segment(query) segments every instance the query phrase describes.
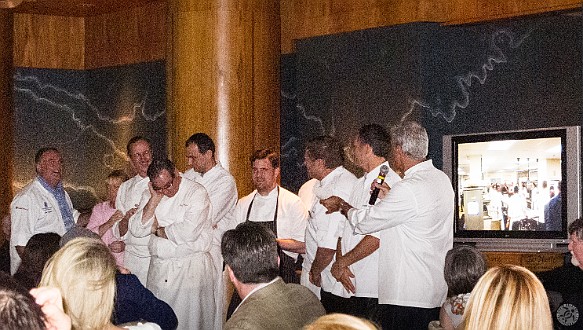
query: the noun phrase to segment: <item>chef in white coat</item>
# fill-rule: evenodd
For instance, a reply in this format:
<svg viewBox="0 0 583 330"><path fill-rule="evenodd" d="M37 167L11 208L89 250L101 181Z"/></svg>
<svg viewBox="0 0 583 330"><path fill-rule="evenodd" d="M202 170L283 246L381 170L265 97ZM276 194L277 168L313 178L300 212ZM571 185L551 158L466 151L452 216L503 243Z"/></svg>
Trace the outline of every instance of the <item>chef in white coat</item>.
<svg viewBox="0 0 583 330"><path fill-rule="evenodd" d="M62 235L74 226L79 217L79 212L74 209L70 198L62 185L62 155L56 148L48 147L39 149L35 156L35 164L37 177L23 188L14 198L11 204L11 236L10 241L11 273L14 274L20 264L24 247L32 236L38 233L47 233L52 232Z"/></svg>
<svg viewBox="0 0 583 330"><path fill-rule="evenodd" d="M154 160L148 169L149 189L145 192L137 212L130 220L130 232L137 237L150 236L149 246L151 261L148 275L147 288L172 307L178 318L178 329L214 329L216 305L213 292L216 280L216 274L210 252L213 236L210 217L210 202L206 191L202 185L188 179L182 178L172 162L166 158L162 160Z"/></svg>

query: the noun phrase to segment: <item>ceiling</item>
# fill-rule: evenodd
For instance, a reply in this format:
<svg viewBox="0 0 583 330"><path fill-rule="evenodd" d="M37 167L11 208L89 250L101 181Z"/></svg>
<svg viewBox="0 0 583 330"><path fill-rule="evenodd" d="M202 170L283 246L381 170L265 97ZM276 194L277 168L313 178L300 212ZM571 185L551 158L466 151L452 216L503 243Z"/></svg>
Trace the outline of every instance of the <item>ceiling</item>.
<svg viewBox="0 0 583 330"><path fill-rule="evenodd" d="M467 173L472 171L471 166L477 166L479 171L493 175L497 172L511 172L527 170L537 170L540 162L554 159L561 160L561 139L557 137L555 138L546 138L522 140L508 140L493 142L482 142L463 144L459 144L459 160L460 171Z"/></svg>
<svg viewBox="0 0 583 330"><path fill-rule="evenodd" d="M159 2L162 0L0 0L0 8L9 8L0 10L8 10L17 13L23 13L58 16L66 16L79 17L94 16L123 10L144 5L151 2Z"/></svg>

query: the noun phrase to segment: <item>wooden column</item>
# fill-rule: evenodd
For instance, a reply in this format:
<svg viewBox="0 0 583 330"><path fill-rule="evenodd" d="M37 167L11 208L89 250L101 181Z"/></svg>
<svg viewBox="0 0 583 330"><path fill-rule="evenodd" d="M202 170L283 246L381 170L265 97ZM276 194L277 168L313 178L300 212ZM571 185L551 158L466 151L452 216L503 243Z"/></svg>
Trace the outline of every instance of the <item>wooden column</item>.
<svg viewBox="0 0 583 330"><path fill-rule="evenodd" d="M204 132L213 138L217 147L217 159L235 176L240 196L252 191L250 166L248 158L255 149L268 146L279 150L279 102L280 98L279 77L280 35L279 0L216 0L203 2L195 0L177 0L169 2L167 59L167 97L169 149L173 159L182 171L186 166L184 142L193 133Z"/></svg>
<svg viewBox="0 0 583 330"><path fill-rule="evenodd" d="M12 183L13 133L13 85L12 81L13 71L13 14L7 10L0 10L0 115L0 130L2 137L0 144L0 216L9 212L9 206L12 199Z"/></svg>

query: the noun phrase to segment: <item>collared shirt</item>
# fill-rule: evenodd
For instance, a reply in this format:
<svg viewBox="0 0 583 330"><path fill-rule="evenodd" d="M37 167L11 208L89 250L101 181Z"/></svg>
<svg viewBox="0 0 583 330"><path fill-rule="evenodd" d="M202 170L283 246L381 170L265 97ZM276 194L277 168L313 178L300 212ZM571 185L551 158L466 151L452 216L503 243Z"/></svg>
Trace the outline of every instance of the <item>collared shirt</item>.
<svg viewBox="0 0 583 330"><path fill-rule="evenodd" d="M35 234L53 232L63 236L66 232L65 227L58 204L53 194L43 187L38 178L36 178L24 187L17 193L12 202L10 207L11 225L10 250L11 262L11 273L15 273L20 263L20 258L16 250L15 246L25 246L30 238ZM71 200L65 191L65 197L68 204L72 210L74 219L78 219L79 212L74 209Z"/></svg>
<svg viewBox="0 0 583 330"><path fill-rule="evenodd" d="M306 230L306 253L303 264L304 271L309 272L316 255L318 248L323 248L336 250L338 238L341 236L345 221L345 217L338 212L326 214L326 208L318 202L323 199L333 195L338 196L345 200L349 198L354 185L357 180L355 176L340 165L320 181L316 181L313 190L313 198L309 207L309 212L310 216ZM321 272L321 288L327 292L331 292L333 287L341 284L331 275L330 270L334 260Z"/></svg>
<svg viewBox="0 0 583 330"><path fill-rule="evenodd" d="M379 256L379 250L373 251L373 253L349 266L350 269L355 276L352 280L355 286L355 293L353 294L348 291L342 286L335 286L331 293L343 297L348 297L352 296L374 298L378 298L378 278ZM372 182L377 178L381 168L384 164L389 167L389 171L385 177L385 181L391 187L401 180L397 173L390 168L389 163L385 161L367 173L354 184L348 203L356 208L369 207L369 203ZM359 233L355 233L345 220L343 230L341 244L343 256L344 255L355 248L365 236ZM371 232L366 234L380 238L379 232ZM378 203L379 199L375 202Z"/></svg>
<svg viewBox="0 0 583 330"><path fill-rule="evenodd" d="M48 183L40 176L37 176L39 183L48 191L54 196L58 204L61 214L62 219L65 226L65 230L68 231L75 225L72 208L68 203L63 186L62 182L59 182L54 188Z"/></svg>
<svg viewBox="0 0 583 330"><path fill-rule="evenodd" d="M144 193L148 191L149 177L142 177L138 174L121 184L116 199L116 209L121 211L124 215L132 208L138 207ZM148 247L149 237L136 237L128 231L122 238L119 234L119 222L116 222L112 228L112 232L116 238L123 239L126 245L125 252L140 257L149 257Z"/></svg>
<svg viewBox="0 0 583 330"><path fill-rule="evenodd" d="M184 173L183 177L199 183L205 187L211 202L211 219L214 230L214 245L220 245L220 241L224 232L235 227L236 223L230 222L226 217L231 217L238 199L238 194L235 180L232 175L218 163L203 175L191 169Z"/></svg>
<svg viewBox="0 0 583 330"><path fill-rule="evenodd" d="M453 247L454 194L450 180L444 173L433 166L430 159L412 167L406 171L403 180L393 185L389 194L372 207L354 208L348 211L348 221L355 231L362 234L380 232L380 263L378 268L379 288L379 303L422 308L433 308L441 306L448 293L443 273L446 252Z"/></svg>
<svg viewBox="0 0 583 330"><path fill-rule="evenodd" d="M277 281L278 279L278 277L267 283L261 283L255 286L245 297L237 307L234 311L233 314L234 314L243 303L249 297L254 293L259 290Z"/></svg>

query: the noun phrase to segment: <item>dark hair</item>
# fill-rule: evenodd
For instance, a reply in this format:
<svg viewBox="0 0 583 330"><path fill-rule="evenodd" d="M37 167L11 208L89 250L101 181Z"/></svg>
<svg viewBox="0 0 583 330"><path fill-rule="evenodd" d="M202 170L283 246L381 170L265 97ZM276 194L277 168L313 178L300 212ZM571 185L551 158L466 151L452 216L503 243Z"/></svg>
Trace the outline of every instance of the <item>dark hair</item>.
<svg viewBox="0 0 583 330"><path fill-rule="evenodd" d="M253 166L254 161L257 160L264 159L268 159L270 162L273 168L278 168L280 164L279 154L276 152L272 151L269 149L259 149L254 152L250 158L251 165Z"/></svg>
<svg viewBox="0 0 583 330"><path fill-rule="evenodd" d="M213 141L207 134L203 133L195 133L186 140L185 146L187 147L192 144L196 144L200 153L205 153L209 150L211 150L213 156L214 156L215 150L215 145Z"/></svg>
<svg viewBox="0 0 583 330"><path fill-rule="evenodd" d="M225 262L231 269L237 279L243 283L265 283L270 281L277 277L279 272L278 261L277 245L275 236L273 232L259 223L247 221L240 224L235 228L224 233L221 243L221 251Z"/></svg>
<svg viewBox="0 0 583 330"><path fill-rule="evenodd" d="M53 151L59 153L61 152L57 149L53 147L44 147L42 148L41 148L36 152L34 160L35 162L35 164L39 164L41 158L46 152Z"/></svg>
<svg viewBox="0 0 583 330"><path fill-rule="evenodd" d="M445 280L448 286L448 296L453 296L459 294L463 294L471 292L475 285L483 274L486 272L486 262L480 251L473 247L468 245L457 245L447 252L445 260L444 273Z"/></svg>
<svg viewBox="0 0 583 330"><path fill-rule="evenodd" d="M45 317L40 306L35 303L35 300L26 289L21 286L12 278L7 274L0 271L0 323L5 330L19 330L23 329L32 330L37 330L46 329L44 321Z"/></svg>
<svg viewBox="0 0 583 330"><path fill-rule="evenodd" d="M45 263L59 248L59 243L61 236L55 233L40 233L32 236L27 243L24 249L21 263L13 276L21 285L29 290L37 286L40 281Z"/></svg>
<svg viewBox="0 0 583 330"><path fill-rule="evenodd" d="M575 234L575 235L578 239L583 240L583 218L579 218L574 221L568 226L568 231L569 235Z"/></svg>
<svg viewBox="0 0 583 330"><path fill-rule="evenodd" d="M129 178L126 172L118 169L116 170L111 171L107 177L108 179L113 178L118 178L122 180L123 181L127 181Z"/></svg>
<svg viewBox="0 0 583 330"><path fill-rule="evenodd" d="M163 159L155 159L149 166L147 170L147 174L151 182L152 181L163 171L161 170L167 170L170 174L172 179L174 179L175 175L175 165L172 161L167 158Z"/></svg>
<svg viewBox="0 0 583 330"><path fill-rule="evenodd" d="M126 147L127 151L127 154L130 155L130 150L132 145L135 143L139 141L143 141L147 143L151 150L151 144L150 140L145 137L141 136L133 136L128 142Z"/></svg>
<svg viewBox="0 0 583 330"><path fill-rule="evenodd" d="M341 166L344 162L344 155L343 148L340 142L334 138L329 136L319 136L309 140L306 144L305 149L311 159L317 160L315 159L321 159L324 161L326 168L331 169Z"/></svg>
<svg viewBox="0 0 583 330"><path fill-rule="evenodd" d="M380 125L376 124L369 124L361 127L358 133L358 137L361 142L370 145L374 154L375 155L381 157L388 158L390 146L390 136L386 129Z"/></svg>

